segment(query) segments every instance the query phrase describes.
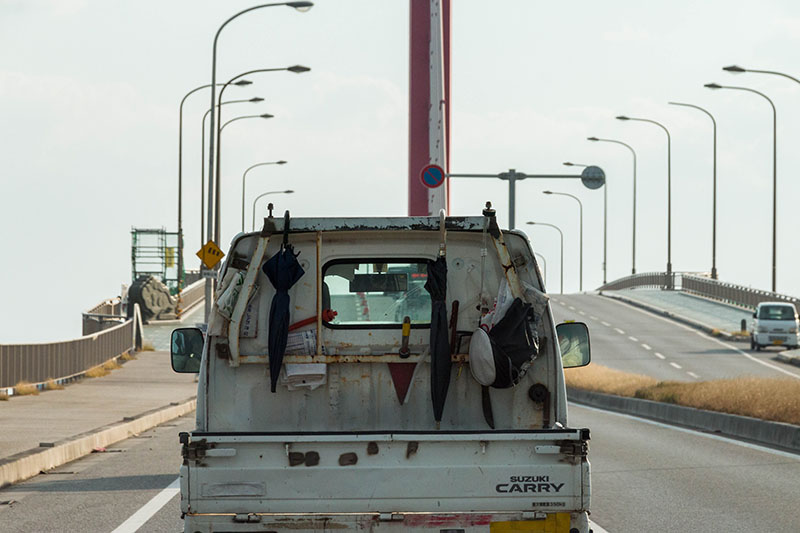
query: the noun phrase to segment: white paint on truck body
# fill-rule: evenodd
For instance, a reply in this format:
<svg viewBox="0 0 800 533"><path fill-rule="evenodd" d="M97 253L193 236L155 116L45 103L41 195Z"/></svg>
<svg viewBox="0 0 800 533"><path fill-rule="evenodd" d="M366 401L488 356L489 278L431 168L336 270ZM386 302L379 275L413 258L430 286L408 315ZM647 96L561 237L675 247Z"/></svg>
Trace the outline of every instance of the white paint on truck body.
<svg viewBox="0 0 800 533"><path fill-rule="evenodd" d="M569 429L562 367L550 306L542 297L537 314L540 353L518 386L490 391L496 430L489 428L483 414L481 387L472 377L468 363L469 335L464 335L456 355L440 429L434 422L430 389L429 326L412 327L409 338L410 358L400 360L401 324L377 328L334 328L322 323L317 353L286 355L283 363L326 362L326 381L315 389L292 390L280 383L275 394L269 388L267 317L275 290L260 268L251 302L257 306L258 327L254 337L240 337L238 367L223 357L216 347L230 336L219 316L212 316L203 359L198 395L197 428L189 439L193 455L181 469L181 507L186 516L186 531L210 531L222 519L226 531L263 530L265 521L280 515L302 531L301 522L325 514L354 513L369 522L382 513L433 513L453 517L482 513L490 522L470 524L464 531L486 531L488 523L507 517L566 520L583 532L590 500L589 464L587 458L588 429ZM290 290L290 324L316 316L321 308L321 273L337 262L382 263L434 260L440 249L439 217L410 217L394 219L293 219L288 238L306 272ZM453 301L459 301L457 331L472 332L479 326L480 288L494 298L505 275L488 236L486 263L481 263L484 218L449 217L447 221L447 299L448 321ZM523 233L511 231L503 236L521 283L542 291L542 282L530 245ZM416 362L408 395L401 406L386 362ZM256 249L259 233L237 234L219 276L222 280L236 257L248 260ZM281 247L283 218L268 221L274 232L263 258L272 257ZM534 403L528 395L531 385L543 384L549 393L548 402ZM434 527L423 519L405 523L405 529ZM317 332L319 321L299 329ZM253 523L233 515L252 514Z"/></svg>

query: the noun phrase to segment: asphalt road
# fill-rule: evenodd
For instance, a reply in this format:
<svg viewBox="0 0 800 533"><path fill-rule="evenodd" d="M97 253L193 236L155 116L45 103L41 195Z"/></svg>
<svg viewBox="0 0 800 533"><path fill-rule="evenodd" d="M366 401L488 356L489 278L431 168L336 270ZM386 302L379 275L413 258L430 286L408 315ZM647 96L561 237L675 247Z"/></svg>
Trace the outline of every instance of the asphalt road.
<svg viewBox="0 0 800 533"><path fill-rule="evenodd" d="M592 520L610 533L653 531L754 532L800 532L800 510L797 505L800 494L800 456L747 444L572 404L570 408L570 426L591 428L590 459L592 466ZM0 501L15 500L11 505L0 505L0 531L7 533L39 531L136 532L182 532L178 497L175 490L164 492L177 478L179 451L177 432L192 429L194 418L189 416L113 446L105 453L93 454L49 473L0 491Z"/></svg>
<svg viewBox="0 0 800 533"><path fill-rule="evenodd" d="M677 532L775 533L800 531L800 486L800 456L634 418L570 404L569 426L591 428L591 436L589 456L592 467L592 519L610 533Z"/></svg>
<svg viewBox="0 0 800 533"><path fill-rule="evenodd" d="M105 453L95 453L31 479L0 491L0 502L15 501L11 504L0 504L0 532L11 533L61 531L106 532L114 531L127 521L140 509L177 479L180 460L179 431L191 431L194 426L194 413L109 447ZM149 532L183 532L183 522L180 517L178 492L166 493L168 502L151 517L145 516L144 523L140 525L129 522L116 533Z"/></svg>
<svg viewBox="0 0 800 533"><path fill-rule="evenodd" d="M612 299L596 295L583 294L579 295L551 295L553 313L557 322L572 320L585 322L589 326L593 361L604 366L633 373L648 375L661 380L691 381L729 378L741 376L785 377L800 378L800 368L776 360L774 349L751 353L746 343L724 341L669 319Z"/></svg>

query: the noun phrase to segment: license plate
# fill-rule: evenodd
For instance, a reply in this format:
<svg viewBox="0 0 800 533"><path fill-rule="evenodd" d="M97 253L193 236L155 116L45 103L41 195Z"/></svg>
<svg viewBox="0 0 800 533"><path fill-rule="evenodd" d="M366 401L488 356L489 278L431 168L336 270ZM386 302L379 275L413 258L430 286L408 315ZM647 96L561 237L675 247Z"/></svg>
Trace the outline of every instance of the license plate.
<svg viewBox="0 0 800 533"><path fill-rule="evenodd" d="M553 514L548 514L545 519L530 521L520 521L494 522L490 524L490 533L523 532L560 533L568 533L570 526L570 517L569 513L555 513Z"/></svg>
<svg viewBox="0 0 800 533"><path fill-rule="evenodd" d="M782 345L784 341L781 339L777 339L773 340L773 345Z"/></svg>

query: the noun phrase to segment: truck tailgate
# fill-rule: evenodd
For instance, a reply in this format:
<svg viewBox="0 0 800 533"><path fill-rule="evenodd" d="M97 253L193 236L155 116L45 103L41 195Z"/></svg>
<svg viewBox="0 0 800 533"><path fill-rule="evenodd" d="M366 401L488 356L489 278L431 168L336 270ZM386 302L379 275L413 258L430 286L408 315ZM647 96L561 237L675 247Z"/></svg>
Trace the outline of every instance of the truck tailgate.
<svg viewBox="0 0 800 533"><path fill-rule="evenodd" d="M284 433L232 434L196 433L184 437L184 465L181 470L182 511L193 514L225 513L388 513L405 511L447 513L478 511L559 511L582 510L590 507L589 464L586 458L588 434L586 429L474 432L323 433Z"/></svg>

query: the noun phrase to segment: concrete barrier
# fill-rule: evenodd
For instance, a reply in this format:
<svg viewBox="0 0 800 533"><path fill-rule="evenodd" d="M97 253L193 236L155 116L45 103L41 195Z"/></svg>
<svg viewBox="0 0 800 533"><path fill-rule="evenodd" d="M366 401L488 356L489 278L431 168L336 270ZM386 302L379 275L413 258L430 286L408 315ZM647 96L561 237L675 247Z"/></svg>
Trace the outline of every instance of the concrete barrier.
<svg viewBox="0 0 800 533"><path fill-rule="evenodd" d="M650 419L665 423L727 436L793 452L800 453L800 426L717 412L709 411L660 402L612 395L571 388L567 388L568 401Z"/></svg>
<svg viewBox="0 0 800 533"><path fill-rule="evenodd" d="M101 427L57 442L44 442L38 447L8 457L0 461L0 488L32 477L43 471L51 469L89 454L93 449L105 447L128 438L191 412L196 408L196 397L183 402L175 403L143 413L131 418L127 417L120 422Z"/></svg>

